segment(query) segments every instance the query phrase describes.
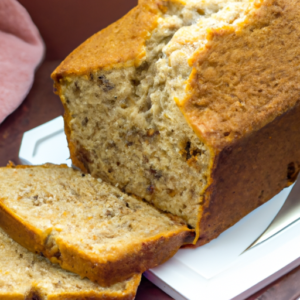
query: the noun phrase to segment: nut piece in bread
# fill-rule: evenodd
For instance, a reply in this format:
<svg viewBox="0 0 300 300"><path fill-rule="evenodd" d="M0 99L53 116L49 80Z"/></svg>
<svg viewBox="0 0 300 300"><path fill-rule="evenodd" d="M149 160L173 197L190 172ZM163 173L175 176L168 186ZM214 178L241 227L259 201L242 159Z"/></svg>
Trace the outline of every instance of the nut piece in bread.
<svg viewBox="0 0 300 300"><path fill-rule="evenodd" d="M58 93L65 108L65 126L73 163L84 170L150 202L160 209L182 218L196 230L200 245L208 242L295 180L300 169L300 125L299 90L300 71L299 66L300 49L298 42L300 35L300 0L150 0L139 2L138 6L117 22L93 36L71 53L52 75Z"/></svg>

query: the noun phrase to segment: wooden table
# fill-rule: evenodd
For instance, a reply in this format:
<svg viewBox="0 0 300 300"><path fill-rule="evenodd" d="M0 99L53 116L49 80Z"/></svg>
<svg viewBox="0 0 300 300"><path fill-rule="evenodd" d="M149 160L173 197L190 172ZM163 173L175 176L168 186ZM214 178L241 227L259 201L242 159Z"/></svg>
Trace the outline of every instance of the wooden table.
<svg viewBox="0 0 300 300"><path fill-rule="evenodd" d="M118 18L135 5L136 0L112 0L108 1L92 0L42 0L19 0L28 10L39 29L47 47L46 59L37 70L33 86L29 94L21 106L0 125L0 166L5 166L9 160L19 164L18 153L22 136L24 132L42 124L54 118L63 114L63 109L58 97L53 94L50 74L63 58L73 49L93 33L99 30ZM300 266L290 273L246 300L296 300L300 295ZM143 277L136 299L139 300L166 300L171 298Z"/></svg>

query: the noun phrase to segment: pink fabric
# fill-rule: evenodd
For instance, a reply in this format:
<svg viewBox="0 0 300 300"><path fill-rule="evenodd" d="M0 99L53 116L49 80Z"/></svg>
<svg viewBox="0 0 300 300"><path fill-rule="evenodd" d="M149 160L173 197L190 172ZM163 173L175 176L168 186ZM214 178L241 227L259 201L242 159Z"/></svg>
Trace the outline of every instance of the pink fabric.
<svg viewBox="0 0 300 300"><path fill-rule="evenodd" d="M35 69L42 59L44 51L44 46L38 31L26 10L15 0L0 0L0 123L19 106L28 93L33 83Z"/></svg>

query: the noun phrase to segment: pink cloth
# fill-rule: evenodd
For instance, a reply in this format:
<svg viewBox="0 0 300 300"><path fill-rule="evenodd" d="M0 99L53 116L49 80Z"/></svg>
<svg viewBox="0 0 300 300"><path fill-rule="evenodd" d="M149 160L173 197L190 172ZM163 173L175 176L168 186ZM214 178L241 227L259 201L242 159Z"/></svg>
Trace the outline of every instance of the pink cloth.
<svg viewBox="0 0 300 300"><path fill-rule="evenodd" d="M44 51L44 46L38 31L26 10L15 0L0 0L0 123L21 104L31 88L33 82L35 69L42 59Z"/></svg>

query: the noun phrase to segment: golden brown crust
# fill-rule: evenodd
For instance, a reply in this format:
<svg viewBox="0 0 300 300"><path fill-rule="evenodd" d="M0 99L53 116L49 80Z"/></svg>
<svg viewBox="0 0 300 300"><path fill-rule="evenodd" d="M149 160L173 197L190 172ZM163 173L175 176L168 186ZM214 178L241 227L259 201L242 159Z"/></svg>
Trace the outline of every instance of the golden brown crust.
<svg viewBox="0 0 300 300"><path fill-rule="evenodd" d="M135 297L138 285L139 285L141 279L141 275L135 275L134 277L127 286L126 290L122 292L116 292L118 291L112 292L97 292L93 291L89 292L67 292L61 293L54 295L48 295L47 300L103 300L133 300ZM35 299L27 299L30 300L37 300Z"/></svg>
<svg viewBox="0 0 300 300"><path fill-rule="evenodd" d="M124 67L128 66L139 65L142 59L145 55L145 41L149 37L149 33L156 27L156 23L159 13L160 1L156 0L141 1L139 5L133 9L121 19L91 37L71 53L52 74L52 78L58 83L60 78L67 75L74 74L88 74L93 69L109 69L113 67Z"/></svg>
<svg viewBox="0 0 300 300"><path fill-rule="evenodd" d="M100 294L95 292L85 293L76 293L78 294L70 293L65 293L58 295L48 296L47 300L99 300L131 300L135 299L136 290L131 290L133 291L125 292L123 294L115 292L107 293L103 293L102 295L98 295ZM137 283L137 287L139 285L140 279L139 279ZM35 299L29 299L32 300L37 300Z"/></svg>
<svg viewBox="0 0 300 300"><path fill-rule="evenodd" d="M173 232L166 236L162 236L162 235L154 237L150 240L146 240L131 244L129 249L122 249L122 253L114 257L111 261L99 262L96 257L94 259L88 256L84 252L79 253L75 247L68 245L62 241L57 243L60 250L63 261L59 262L64 269L72 271L93 281L105 286L109 286L114 283L131 278L134 274L138 274L163 263L173 256L184 243L187 233L188 232Z"/></svg>
<svg viewBox="0 0 300 300"><path fill-rule="evenodd" d="M200 235L200 244L208 242L258 206L265 202L286 186L286 171L288 164L294 162L295 166L288 166L297 169L300 153L293 150L294 142L299 137L290 135L296 123L289 120L287 116L298 114L300 70L299 66L300 48L298 44L300 33L300 0L262 0L244 22L236 27L230 26L210 31L205 49L200 49L190 61L193 66L193 71L188 82L187 97L182 103L178 103L189 124L198 136L211 149L211 174L208 180L208 187L201 201L205 204L200 208L198 220L197 235ZM87 41L82 48L73 52L75 56L69 58L52 75L54 80L58 81L60 75L77 74L87 74L90 69L118 67L130 65L138 65L142 56L141 52L146 38L141 33L144 29L151 30L155 27L157 14L163 10L158 4L151 1L151 13L143 5L148 1L140 1L140 5L121 20L126 31L132 29L132 16L143 10L142 18L149 17L149 21L146 26L144 21L139 19L141 26L137 30L138 39L136 44L132 44L127 36L124 42L124 56L118 51L112 51L113 55L109 61L107 51L100 65L88 57L89 66L84 65L84 69L78 69L80 53L89 56L89 47L97 43L96 37ZM279 127L279 120L285 120L287 135L283 139L287 146L275 155L271 154L282 142L279 138L266 139L265 132L271 133L268 128L281 132ZM66 129L72 158L74 164L86 171L87 167L82 164L79 157L85 155L85 148L77 151L70 138L70 129ZM113 25L98 35L112 36L117 25ZM276 168L277 175L270 181L269 177ZM66 112L66 128L69 126L68 112ZM261 164L257 164L253 157L259 157ZM101 42L101 47L110 45ZM259 166L253 171L253 165ZM60 89L59 94L64 102ZM132 50L133 56L128 55ZM138 57L134 62L133 57ZM263 189L263 195L259 196Z"/></svg>
<svg viewBox="0 0 300 300"><path fill-rule="evenodd" d="M204 50L200 49L191 60L194 68L189 80L187 98L179 105L188 122L200 139L210 147L212 155L212 166L208 187L203 198L203 204L199 216L199 223L197 235L200 235L199 245L208 242L260 205L268 200L286 186L287 164L300 161L300 153L292 149L299 143L297 131L293 137L294 125L287 117L279 117L289 110L285 116L298 113L299 109L295 108L299 102L299 87L300 73L297 62L300 55L300 49L297 42L300 35L300 8L299 1L279 0L265 0L236 28L229 26L215 30L211 30ZM284 120L287 135L282 134L282 139L268 139L262 134L269 128L274 128L267 133L273 137L272 130L279 131L277 119ZM279 147L281 153L272 154ZM283 142L287 145L285 149L280 146ZM260 163L252 160L259 157ZM263 196L258 200L259 195L263 190ZM252 170L254 164L257 169Z"/></svg>
<svg viewBox="0 0 300 300"><path fill-rule="evenodd" d="M127 289L121 292L115 291L106 291L100 292L94 291L84 292L86 291L76 292L60 292L50 295L46 295L42 288L34 284L28 294L26 295L18 293L0 293L1 300L40 300L45 299L45 295L47 298L47 300L104 300L133 300L135 297L137 289L141 279L141 275L135 275L131 281L127 283Z"/></svg>
<svg viewBox="0 0 300 300"><path fill-rule="evenodd" d="M2 205L1 197L0 199L0 225L3 230L16 241L21 245L30 251L39 254L44 250L43 244L46 237L43 235L42 231L38 231L38 230L34 228L29 226L24 222L15 214L10 210Z"/></svg>
<svg viewBox="0 0 300 300"><path fill-rule="evenodd" d="M58 82L54 84L55 86L56 94L61 97L60 98L64 108L64 129L66 136L68 144L69 151L70 153L70 157L72 161L72 164L77 167L83 172L87 173L88 171L87 167L81 162L77 155L77 150L76 152L77 147L74 143L71 138L71 131L70 122L72 118L71 116L71 112L70 112L66 103L65 97L62 95L61 88L60 84Z"/></svg>
<svg viewBox="0 0 300 300"><path fill-rule="evenodd" d="M202 140L212 147L218 152L233 142L261 128L292 107L299 101L300 88L298 83L300 79L300 71L298 67L300 52L298 41L300 34L300 2L295 0L265 0L260 8L253 11L242 24L236 28L229 26L211 31L205 49L200 49L191 60L194 67L190 80L188 95L183 104L182 110L187 120Z"/></svg>
<svg viewBox="0 0 300 300"><path fill-rule="evenodd" d="M234 224L247 214L270 199L295 180L300 169L300 105L298 105L282 115L278 117L272 122L253 134L239 140L232 145L223 149L216 159L213 169L212 176L212 183L207 190L204 198L203 211L200 224L200 239L198 245L204 244L215 238L226 229Z"/></svg>
<svg viewBox="0 0 300 300"><path fill-rule="evenodd" d="M71 130L70 126L71 116L70 112L66 104L65 105L65 101L62 101L64 108L65 112L64 113L64 129L66 136L70 153L70 157L72 161L72 164L80 169L84 172L87 173L88 171L87 167L84 165L78 157L76 151L77 148L71 138Z"/></svg>
<svg viewBox="0 0 300 300"><path fill-rule="evenodd" d="M38 254L42 254L44 249L41 245L45 238L40 232L33 228L28 228L14 215L6 212L6 210L1 205L0 210L0 223L3 229L23 246L29 250ZM83 291L79 292L63 292L55 293L55 295L47 295L48 300L84 299L92 299L96 300L100 299L115 300L133 300L135 297L137 288L141 279L141 275L134 275L126 284L126 289L122 291L105 291L100 292L94 291L87 292ZM0 298L6 300L40 300L45 298L39 295L45 295L43 288L35 284L33 284L27 295L15 292L3 293L0 292ZM17 166L21 168L25 166Z"/></svg>
<svg viewBox="0 0 300 300"><path fill-rule="evenodd" d="M60 79L67 75L76 74L88 74L95 69L105 69L127 67L140 64L145 54L145 43L151 34L149 34L157 25L157 21L160 10L163 10L165 1L150 0L152 1L139 1L139 5L122 18L108 27L94 35L77 48L58 66L51 76L55 83L56 92L60 97L64 107L65 111L64 117L65 131L67 137L72 163L84 172L88 172L87 166L84 165L78 156L77 149L71 138L71 130L69 125L71 117L63 96L61 92ZM84 156L84 148L79 154Z"/></svg>
<svg viewBox="0 0 300 300"><path fill-rule="evenodd" d="M21 245L30 251L44 256L54 263L58 263L62 268L78 274L83 277L86 277L102 286L109 286L115 283L128 279L136 274L140 274L148 269L163 263L174 255L180 247L193 237L194 233L185 226L168 231L153 237L133 242L126 248L116 250L109 261L99 256L85 253L73 245L68 244L61 238L56 238L56 244L59 250L59 255L47 247L47 242L50 232L40 230L32 226L4 205L0 197L0 226L16 241ZM17 166L17 168L32 168L32 166ZM49 167L52 165L36 166L37 167Z"/></svg>
<svg viewBox="0 0 300 300"><path fill-rule="evenodd" d="M0 299L3 300L24 300L24 295L17 293L0 293Z"/></svg>

